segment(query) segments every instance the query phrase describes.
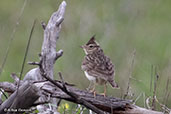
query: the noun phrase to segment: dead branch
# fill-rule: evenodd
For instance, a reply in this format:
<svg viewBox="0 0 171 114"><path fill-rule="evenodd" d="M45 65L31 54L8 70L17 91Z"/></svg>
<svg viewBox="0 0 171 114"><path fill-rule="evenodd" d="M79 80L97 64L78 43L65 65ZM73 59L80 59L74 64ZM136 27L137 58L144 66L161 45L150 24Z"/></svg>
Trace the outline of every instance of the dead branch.
<svg viewBox="0 0 171 114"><path fill-rule="evenodd" d="M109 113L113 112L113 114L136 114L134 113L141 114L162 114L162 112L159 112L145 109L132 104L131 103L129 100L124 100L119 98L109 97L105 97L102 95L98 95L97 93L96 97L91 93L85 90L80 90L71 86L65 85L66 89L67 87L68 92L70 92L74 93L78 97L83 100L89 103L94 106L100 110L104 111L105 112L109 112ZM61 90L59 90L59 88L54 87L54 86L50 88L44 85L44 86L40 89L44 91L44 93L50 93L52 97L63 99L68 101L73 102L77 104L81 104L87 107L85 104L83 104L76 100L65 92ZM56 82L56 83L61 86L64 84L61 82ZM54 91L55 90L57 91Z"/></svg>
<svg viewBox="0 0 171 114"><path fill-rule="evenodd" d="M19 87L18 92L18 96L17 93L17 91L16 91L4 102L0 105L0 114L11 113L15 113L12 111L7 111L8 109L10 110L14 109L13 110L23 109L27 109L32 106L35 101L39 98L38 91L38 89L33 85L29 82L25 81L22 85L22 86ZM7 88L9 88L8 86L10 85L8 84L3 86ZM17 86L15 84L15 90L17 90ZM19 112L21 113L22 111L17 112L19 113ZM16 94L17 96L16 98Z"/></svg>
<svg viewBox="0 0 171 114"><path fill-rule="evenodd" d="M97 108L97 109L102 111L111 113L112 112L114 114L136 114L134 113L141 114L162 114L162 112L159 112L145 109L132 104L131 103L129 100L124 100L119 98L109 97L105 97L102 95L97 94L95 98L94 95L86 90L81 90L71 86L73 84L65 84L65 88L66 87L68 92L70 93L72 90L72 94L73 93L79 97L79 99L76 99L69 95L59 88L50 82L48 81L39 81L41 82L36 82L31 84L34 88L38 88L39 94L41 96L49 96L49 93L52 98L58 98L66 100L74 103L83 105L87 107L86 104L82 103L81 100L85 101ZM64 83L60 81L55 81L55 83L62 87ZM32 92L32 98L36 92ZM34 106L35 106L35 104L31 104ZM11 98L11 97L13 94L9 97ZM91 110L91 107L90 108Z"/></svg>
<svg viewBox="0 0 171 114"><path fill-rule="evenodd" d="M13 93L16 89L16 85L12 83L8 82L0 82L0 88L2 88L5 92L9 93Z"/></svg>
<svg viewBox="0 0 171 114"><path fill-rule="evenodd" d="M55 82L55 81L48 77L47 76L44 72L43 74L41 75L57 87L61 89L59 90L63 90L61 91L63 92L72 98L75 102L76 103L81 104L90 109L99 114L103 114L103 112L99 109L90 103L88 102L78 95L71 90L71 91L68 90L66 86L64 81L63 80L61 73L59 73L60 76L62 80L62 85L58 83Z"/></svg>
<svg viewBox="0 0 171 114"><path fill-rule="evenodd" d="M42 45L42 49L40 59L41 66L43 70L47 75L49 77L52 79L53 79L53 69L55 61L61 56L62 56L63 51L61 50L58 52L56 52L56 43L59 36L59 33L61 29L61 24L64 18L64 15L66 6L66 2L64 0L59 7L58 11L54 12L51 17L47 25L47 26L42 27L44 28L44 40ZM24 98L30 99L26 97L28 96L26 95L23 99L19 97L17 96L21 96L21 95L15 96L16 92L13 92L16 90L16 86L17 84L8 83L9 82L5 82L0 84L1 88L3 88L5 91L13 93L8 100L7 100L0 106L2 112L4 109L5 108L9 108L9 107L14 108L12 107L17 108L22 107L24 106L18 105L19 101L18 102L19 98L26 102L26 100L24 100ZM29 81L30 83L34 81L38 81L45 80L42 76L41 73L42 75L41 69L40 71L39 67L31 70L27 73L23 81L23 84L21 85L22 84L18 84L20 87L20 88L26 87L23 85L26 82ZM54 112L56 111L56 107L50 107L46 105L42 105L43 108L40 109L43 109L38 111L41 112L46 111L46 110L51 108L53 111ZM49 100L49 102L54 105L57 104L56 99L50 98L50 102ZM42 97L41 95L42 98L39 99L40 102L46 101L48 98ZM16 83L19 83L19 80L16 79L16 76L12 75L15 80ZM22 103L24 105L28 108L30 108L31 107L27 105ZM32 88L32 86L26 86L27 88ZM20 92L19 90L18 94L22 94L21 90ZM29 92L33 95L34 96L33 92ZM34 103L32 100L32 104ZM30 90L28 90L28 91L32 91ZM14 102L13 103L13 104L10 103ZM36 96L36 91L35 94ZM23 89L22 91L24 91ZM16 96L16 98L14 97ZM7 105L8 103L8 106Z"/></svg>

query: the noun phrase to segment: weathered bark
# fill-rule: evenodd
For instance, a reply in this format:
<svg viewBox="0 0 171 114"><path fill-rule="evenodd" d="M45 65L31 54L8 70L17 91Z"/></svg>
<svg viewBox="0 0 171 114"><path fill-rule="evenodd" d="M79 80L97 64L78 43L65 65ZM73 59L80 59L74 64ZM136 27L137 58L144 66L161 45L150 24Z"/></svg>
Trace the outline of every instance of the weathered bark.
<svg viewBox="0 0 171 114"><path fill-rule="evenodd" d="M99 95L97 94L95 98L94 95L94 94L89 92L85 90L80 90L71 86L68 86L66 85L68 92L71 92L78 96L79 96L79 98L85 101L86 101L96 107L100 110L114 114L148 114L162 114L162 112L152 111L153 110L148 110L144 108L139 107L130 103L132 102L128 100L119 99L121 98L107 97L102 96L104 95ZM77 104L82 104L64 92L62 91L58 88L53 86L49 87L51 85L47 83L48 84L48 88L46 84L43 86L42 86L41 90L46 91L42 93L50 93L52 97L63 99L68 101L73 102ZM57 83L62 86L62 83L58 81ZM82 105L84 105L83 103Z"/></svg>
<svg viewBox="0 0 171 114"><path fill-rule="evenodd" d="M56 44L57 40L59 37L59 33L61 29L61 24L64 18L64 15L66 6L66 2L64 0L59 7L58 11L54 12L48 22L47 26L43 25L44 31L44 38L42 46L42 48L40 56L40 60L39 64L41 64L41 70L42 68L44 72L41 71L39 67L37 68L35 68L29 71L24 78L23 82L20 83L21 88L26 88L24 89L28 91L25 91L21 89L20 88L18 92L16 92L13 91L17 88L14 84L6 82L0 84L1 88L3 88L5 91L10 93L14 92L0 107L2 112L4 109L5 108L10 108L8 107L15 108L20 108L24 107L25 108L30 108L31 105L29 103L32 101L32 104L34 103L33 101L35 101L34 97L37 98L37 93L36 90L34 95L33 91L37 89L37 87L35 88L36 87L22 85L21 83L25 83L27 81L31 82L45 80L42 76L43 73L46 73L49 78L53 79L53 69L55 61L62 55L63 51L61 50L57 52L56 51ZM53 112L57 112L56 109L56 107L50 107L46 105L41 105L42 107L40 108L39 106L39 112L43 113L47 112L46 110L51 108ZM41 96L39 99L40 103L41 102L49 100L49 98ZM50 98L50 99L49 103L50 103L54 105L57 103L56 100L56 98ZM31 93L32 93L33 98L30 96L27 96L31 94L25 94L29 91ZM13 76L15 83L18 81L15 76ZM21 95L26 95L22 97L21 96ZM30 100L28 99L31 98L32 98L32 100ZM21 101L19 101L19 97ZM16 93L17 93L17 97L16 94Z"/></svg>
<svg viewBox="0 0 171 114"><path fill-rule="evenodd" d="M66 83L65 85L67 89L68 92L71 92L80 97L78 98L89 103L97 108L102 111L107 112L114 114L136 114L162 114L162 112L152 111L153 110L148 110L144 108L139 107L135 105L132 105L130 101L128 100L124 100L119 98L109 97L105 97L102 95L98 95L97 93L96 97L93 96L95 95L85 90L80 90ZM44 81L40 82L36 82L31 84L33 87L38 89L40 97L41 96L49 96L49 95L53 98L58 98L66 100L74 103L84 105L85 107L85 104L81 102L79 102L74 98L67 94L59 88L52 84L51 82L47 81ZM58 84L62 87L63 86L62 82L58 81L56 81L54 82ZM38 92L36 92L35 91L31 93L32 97ZM35 102L30 102L31 104ZM4 103L7 104L11 104L9 103ZM12 94L10 98L11 98L13 94ZM30 97L29 95L26 96ZM9 100L9 101L13 102L10 100ZM24 96L23 98L25 98ZM23 102L22 100L21 102ZM19 108L21 108L20 106ZM24 109L24 106L23 107Z"/></svg>
<svg viewBox="0 0 171 114"><path fill-rule="evenodd" d="M44 23L43 25L44 33L44 38L42 46L42 48L40 56L40 62L42 71L40 68L36 68L27 73L27 74L24 79L25 80L31 80L35 81L46 80L41 75L45 73L49 78L53 79L54 65L55 61L61 56L62 56L63 52L64 51L60 50L57 52L56 51L56 44L58 37L59 39L59 35L61 28L61 24L64 18L64 15L66 6L66 2L64 0L59 7L58 11L54 12L49 20L48 25L47 23L47 27ZM49 106L42 105L42 106L39 111L41 112L45 112L49 107ZM57 105L57 103L56 99L52 98L51 97L49 102L54 105ZM42 97L38 100L41 102L47 101L50 98L46 97ZM51 108L55 111L56 111L56 107L51 106Z"/></svg>
<svg viewBox="0 0 171 114"><path fill-rule="evenodd" d="M39 97L38 91L37 87L36 87L30 83L26 81L26 82L23 83L18 90L18 92L16 91L4 102L0 105L0 114L11 113L15 113L13 112L18 111L20 112L17 113L22 112L20 111L18 110L22 109L26 109L30 108L33 104ZM7 83L6 87L10 86ZM11 91L13 91L12 89Z"/></svg>

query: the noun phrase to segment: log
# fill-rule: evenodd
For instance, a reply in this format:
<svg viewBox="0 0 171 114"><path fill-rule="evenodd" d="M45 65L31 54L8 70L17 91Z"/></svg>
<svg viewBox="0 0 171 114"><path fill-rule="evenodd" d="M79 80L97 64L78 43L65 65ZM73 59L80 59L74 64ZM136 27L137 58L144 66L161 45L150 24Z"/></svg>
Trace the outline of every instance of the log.
<svg viewBox="0 0 171 114"><path fill-rule="evenodd" d="M68 92L71 92L78 96L81 99L91 104L99 109L99 110L113 114L164 114L161 112L150 110L136 106L136 105L131 104L131 102L130 100L126 100L118 98L111 97L107 96L105 97L102 95L96 94L95 98L94 95L94 94L89 92L86 90L81 90L69 85L66 85ZM40 88L45 92L42 92L47 94L47 93L51 94L51 97L63 99L67 101L74 102L72 103L80 104L85 106L85 105L79 102L69 95L67 94L63 91L57 87L56 87L52 85L49 88L50 84L51 83L47 84L49 83L45 84ZM62 82L59 81L55 82L62 86ZM47 86L48 84L48 88Z"/></svg>
<svg viewBox="0 0 171 114"><path fill-rule="evenodd" d="M33 104L39 97L38 91L37 87L26 81L22 84L23 85L19 87L18 92L16 91L4 102L0 105L0 114L12 113L16 112L18 113L22 113L23 111L21 110L25 110L30 108ZM5 85L8 86L10 85Z"/></svg>
<svg viewBox="0 0 171 114"><path fill-rule="evenodd" d="M125 100L120 98L116 98L107 96L105 97L102 95L96 94L95 98L94 95L94 94L86 90L81 90L73 86L73 84L64 83L66 87L68 92L71 92L78 96L80 101L82 100L87 102L94 106L99 110L113 114L136 114L162 114L162 112L160 112L154 111L139 107L130 103L132 102L129 100ZM38 88L39 94L41 96L51 96L51 98L55 98L64 99L64 100L78 104L85 105L83 106L87 107L84 103L80 102L66 93L62 90L50 82L48 81L37 81L31 84L35 89L35 87ZM3 103L7 104L12 104L10 103L14 101L9 100L14 98L10 98L15 95L12 94L9 99ZM54 82L58 84L62 87L63 87L63 83L60 81L56 81ZM31 92L32 96L35 96L33 95L37 92ZM29 103L34 103L32 102L31 102ZM5 102L9 101L6 103ZM24 96L26 96L25 94ZM6 105L5 107L7 107ZM91 109L90 107L89 109ZM2 105L1 106L2 108Z"/></svg>

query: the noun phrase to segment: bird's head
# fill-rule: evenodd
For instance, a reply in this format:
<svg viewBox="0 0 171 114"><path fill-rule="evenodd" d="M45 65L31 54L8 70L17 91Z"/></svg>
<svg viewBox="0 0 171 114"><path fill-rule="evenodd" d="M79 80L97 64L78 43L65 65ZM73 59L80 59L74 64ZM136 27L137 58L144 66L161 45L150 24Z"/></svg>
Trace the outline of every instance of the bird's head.
<svg viewBox="0 0 171 114"><path fill-rule="evenodd" d="M100 48L99 44L95 41L95 35L92 37L91 38L85 45L81 46L81 49L82 47L86 55L89 54L91 54L96 51Z"/></svg>

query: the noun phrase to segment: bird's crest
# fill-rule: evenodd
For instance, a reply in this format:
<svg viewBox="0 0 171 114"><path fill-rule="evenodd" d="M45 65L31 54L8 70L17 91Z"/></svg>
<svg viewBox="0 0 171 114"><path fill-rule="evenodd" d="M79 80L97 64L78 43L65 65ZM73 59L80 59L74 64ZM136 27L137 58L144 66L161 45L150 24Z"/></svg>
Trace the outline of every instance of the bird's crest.
<svg viewBox="0 0 171 114"><path fill-rule="evenodd" d="M96 42L95 38L95 34L94 37L93 35L89 41L88 41L86 45L93 44L95 44L100 45Z"/></svg>

